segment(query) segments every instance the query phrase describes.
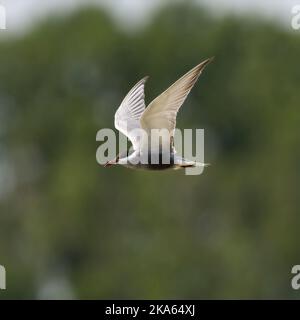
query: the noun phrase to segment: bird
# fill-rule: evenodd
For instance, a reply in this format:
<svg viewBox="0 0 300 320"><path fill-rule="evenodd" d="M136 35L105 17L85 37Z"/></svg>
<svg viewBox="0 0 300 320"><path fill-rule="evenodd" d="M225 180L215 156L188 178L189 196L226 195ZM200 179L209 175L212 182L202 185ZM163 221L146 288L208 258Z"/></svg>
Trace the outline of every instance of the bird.
<svg viewBox="0 0 300 320"><path fill-rule="evenodd" d="M191 167L204 167L209 164L192 161L184 158L177 154L174 145L174 135L176 124L177 113L195 84L206 65L212 61L213 57L201 62L181 77L167 89L157 97L146 107L144 89L148 76L145 77L135 84L125 97L117 110L115 114L114 121L115 128L125 135L132 142L132 148L124 152L119 153L115 158L105 163L104 166L109 167L113 165L119 165L136 169L154 170L177 169ZM151 143L153 139L150 132L154 129L161 130L167 138L167 143L162 147L162 140L159 140L159 149L153 150ZM136 133L142 129L146 134L146 138ZM140 160L145 158L147 161Z"/></svg>

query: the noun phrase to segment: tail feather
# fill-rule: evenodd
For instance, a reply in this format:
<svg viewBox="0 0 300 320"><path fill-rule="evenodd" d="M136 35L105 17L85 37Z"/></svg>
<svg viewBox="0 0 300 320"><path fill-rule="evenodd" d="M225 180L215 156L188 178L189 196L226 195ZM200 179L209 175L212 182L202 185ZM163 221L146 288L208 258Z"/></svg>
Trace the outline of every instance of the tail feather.
<svg viewBox="0 0 300 320"><path fill-rule="evenodd" d="M183 168L194 167L207 167L211 165L212 164L207 163L195 162L190 161L188 162L184 162L181 164L179 164L179 167Z"/></svg>

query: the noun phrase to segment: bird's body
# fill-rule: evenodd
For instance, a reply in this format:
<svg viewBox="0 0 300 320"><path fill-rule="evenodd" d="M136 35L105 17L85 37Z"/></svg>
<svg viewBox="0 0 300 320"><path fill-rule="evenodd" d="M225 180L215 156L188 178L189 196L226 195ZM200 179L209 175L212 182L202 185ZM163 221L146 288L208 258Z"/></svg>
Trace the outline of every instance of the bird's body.
<svg viewBox="0 0 300 320"><path fill-rule="evenodd" d="M136 151L130 156L126 159L124 159L124 164L122 163L122 159L120 159L122 164L126 167L135 169L154 170L164 170L172 168L175 166L175 155L171 153L169 159L169 161L163 161L163 153L157 153L151 154L150 151L147 155L148 161L145 163L139 159L143 158L143 154L142 156L139 151ZM151 161L151 159L156 159L156 161Z"/></svg>
<svg viewBox="0 0 300 320"><path fill-rule="evenodd" d="M157 153L150 153L149 151L147 157L149 162L145 163L139 159L143 158L139 151L134 151L131 155L127 157L121 158L117 161L117 163L131 169L156 170L176 169L189 167L202 166L206 164L199 163L192 161L187 160L171 152L169 156L169 160L165 160L163 152Z"/></svg>
<svg viewBox="0 0 300 320"><path fill-rule="evenodd" d="M105 166L116 164L122 165L129 168L151 170L157 170L174 169L190 167L204 167L206 164L187 160L176 154L174 146L174 133L176 125L176 117L179 109L197 80L203 69L212 59L208 59L195 67L183 76L165 91L155 99L145 109L144 94L144 85L148 77L143 78L131 89L122 102L115 115L115 127L129 138L133 146L133 151L119 154L115 159L107 162ZM157 130L162 133L159 142L155 144L152 133ZM144 131L141 135L139 131Z"/></svg>

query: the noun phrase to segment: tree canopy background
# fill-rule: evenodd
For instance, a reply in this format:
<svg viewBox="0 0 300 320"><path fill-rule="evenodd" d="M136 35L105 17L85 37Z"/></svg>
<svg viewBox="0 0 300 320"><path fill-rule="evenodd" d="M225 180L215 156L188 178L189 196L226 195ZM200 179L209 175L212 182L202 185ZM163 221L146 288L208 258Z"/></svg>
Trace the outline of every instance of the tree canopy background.
<svg viewBox="0 0 300 320"><path fill-rule="evenodd" d="M297 298L297 293L290 286L292 266L300 263L299 235L300 215L300 153L299 70L300 44L299 32L292 32L252 17L242 19L237 17L213 18L201 8L188 5L167 6L158 12L150 24L133 32L125 32L114 23L106 13L92 7L83 9L65 17L53 17L35 27L29 34L0 42L0 262L7 269L7 291L0 291L0 298L206 298ZM113 116L119 104L132 85L145 75L151 75L146 87L146 104L193 66L212 55L216 58L205 70L180 112L177 124L178 128L205 128L205 161L213 164L200 176L187 176L182 172L144 172L115 167L110 169L101 168L94 157L99 144L95 139L98 129L113 126Z"/></svg>

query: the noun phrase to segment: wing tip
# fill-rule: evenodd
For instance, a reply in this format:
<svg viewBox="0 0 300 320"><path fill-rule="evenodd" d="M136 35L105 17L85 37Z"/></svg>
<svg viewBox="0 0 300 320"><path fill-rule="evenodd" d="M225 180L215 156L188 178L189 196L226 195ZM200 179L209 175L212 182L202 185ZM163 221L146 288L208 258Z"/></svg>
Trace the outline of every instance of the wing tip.
<svg viewBox="0 0 300 320"><path fill-rule="evenodd" d="M196 66L196 67L199 71L203 70L205 66L212 62L215 58L215 56L213 56L209 58L201 62L201 63Z"/></svg>
<svg viewBox="0 0 300 320"><path fill-rule="evenodd" d="M147 75L143 77L141 81L143 81L144 84L149 78L149 76Z"/></svg>
<svg viewBox="0 0 300 320"><path fill-rule="evenodd" d="M131 91L128 92L130 92L135 89L142 85L144 85L147 80L148 80L149 76L146 76L144 77L140 80L132 87Z"/></svg>

